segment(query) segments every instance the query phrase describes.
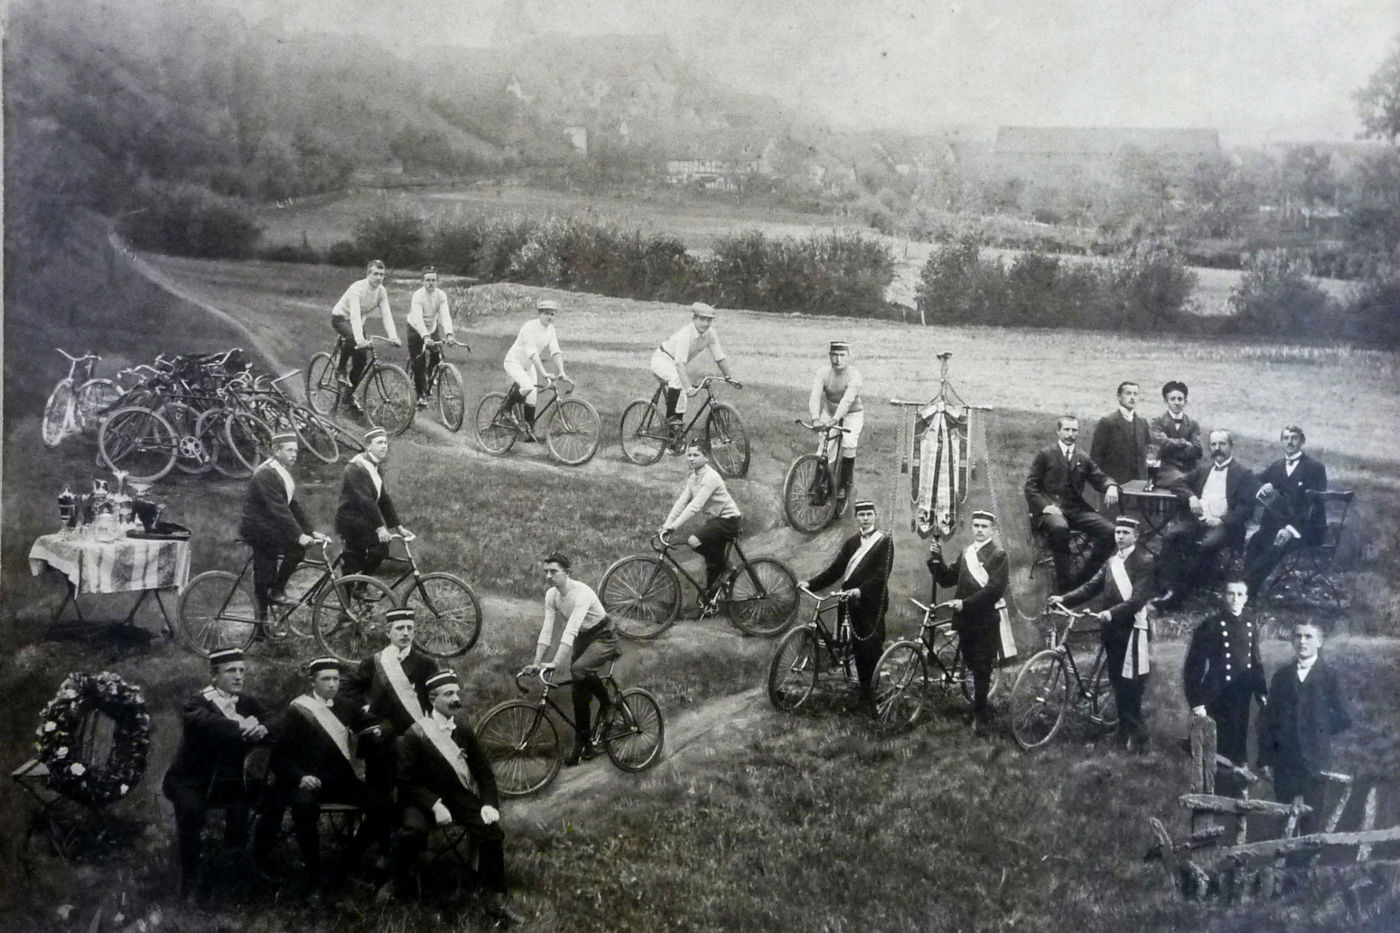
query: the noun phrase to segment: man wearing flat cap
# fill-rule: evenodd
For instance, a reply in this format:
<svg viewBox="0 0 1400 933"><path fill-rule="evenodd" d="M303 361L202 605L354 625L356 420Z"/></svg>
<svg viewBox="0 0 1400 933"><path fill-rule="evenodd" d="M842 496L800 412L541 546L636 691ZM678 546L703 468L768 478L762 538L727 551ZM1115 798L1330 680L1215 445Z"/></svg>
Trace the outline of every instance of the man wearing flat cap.
<svg viewBox="0 0 1400 933"><path fill-rule="evenodd" d="M843 340L834 340L829 343L829 366L816 375L809 400L809 413L813 422L821 426L832 425L842 428L839 444L840 457L836 480L837 512L843 512L852 485L859 438L863 427L863 409L861 398L862 379L859 371L850 365L850 344Z"/></svg>
<svg viewBox="0 0 1400 933"><path fill-rule="evenodd" d="M247 839L250 800L243 781L243 761L251 747L271 741L264 708L255 698L242 693L247 667L242 650L225 648L210 654L211 684L186 699L181 715L182 733L177 752L162 781L162 792L171 802L175 813L180 871L180 896L182 900L194 895L200 868L201 836L210 806L226 806L224 845L228 848L241 849Z"/></svg>
<svg viewBox="0 0 1400 933"><path fill-rule="evenodd" d="M345 574L373 574L388 554L392 534L396 533L410 540L412 535L401 523L381 472L389 448L387 432L381 428L373 428L364 434L365 450L351 459L344 470L335 520L335 530L344 542L343 569Z"/></svg>
<svg viewBox="0 0 1400 933"><path fill-rule="evenodd" d="M273 435L271 456L254 470L246 491L239 527L239 537L251 547L257 619L261 622L266 620L268 606L284 601L287 581L305 556L306 546L323 537L317 534L296 497L296 483L290 471L298 458L298 437L289 432Z"/></svg>
<svg viewBox="0 0 1400 933"><path fill-rule="evenodd" d="M954 613L953 627L958 634L959 649L973 677L974 691L973 728L980 732L990 724L991 714L988 702L991 674L1001 648L1002 613L1005 609L1004 597L1009 581L1009 564L1007 556L994 539L996 517L989 511L975 510L971 518L973 542L964 549L951 566L944 561L940 540L936 536L930 544L927 566L934 580L933 602L937 602L937 586L954 587L954 598L948 602Z"/></svg>
<svg viewBox="0 0 1400 933"><path fill-rule="evenodd" d="M387 837L390 826L384 825L383 807L371 807L366 785L355 770L356 734L376 722L369 712L340 695L342 662L333 657L321 657L307 663L308 690L291 701L281 721L269 766L272 777L254 839L254 856L262 863L280 831L284 810L291 808L296 842L304 864L312 900L319 900L323 889L333 879L322 877L318 827L321 804L340 803L364 808L365 816L333 880L343 876L372 841Z"/></svg>
<svg viewBox="0 0 1400 933"><path fill-rule="evenodd" d="M1146 752L1149 742L1141 707L1150 668L1149 650L1150 632L1146 613L1148 604L1155 594L1155 564L1149 551L1138 547L1139 521L1127 516L1120 516L1115 522L1114 537L1117 550L1083 585L1065 594L1050 597L1050 601L1071 608L1092 602L1106 653L1106 665L1117 703L1119 717L1118 738L1131 750Z"/></svg>
<svg viewBox="0 0 1400 933"><path fill-rule="evenodd" d="M513 404L518 398L524 401L527 440L536 440L533 431L538 393L536 375L555 376L543 365L546 353L557 372L557 379L567 379L562 354L553 322L559 309L558 302L546 299L536 303L537 318L522 325L514 342L507 352L503 365L512 382L507 404Z"/></svg>
<svg viewBox="0 0 1400 933"><path fill-rule="evenodd" d="M875 667L883 650L885 633L884 619L888 604L888 579L892 568L894 548L892 538L877 528L877 512L873 500L864 499L853 504L858 531L844 542L829 565L805 583L806 587L814 591L834 585L849 597L841 610L847 614L855 640L854 655L862 701L872 714L876 714L871 686Z"/></svg>
<svg viewBox="0 0 1400 933"><path fill-rule="evenodd" d="M696 391L689 369L690 363L702 352L708 350L726 381L738 385L732 376L725 354L714 326L716 310L707 303L696 302L691 305L692 320L662 342L651 358L651 372L665 385L666 417L673 434L677 434L687 409L687 398Z"/></svg>
<svg viewBox="0 0 1400 933"><path fill-rule="evenodd" d="M478 855L477 875L487 891L486 911L498 920L512 919L504 904L506 889L503 844L504 834L500 825L499 800L492 767L472 727L461 717L460 683L456 674L449 670L437 672L425 683L430 712L416 721L398 741L397 791L403 818L394 846L394 879L381 890L378 900L387 900L404 891L412 878L414 864L432 826L455 823L465 827L475 841Z"/></svg>

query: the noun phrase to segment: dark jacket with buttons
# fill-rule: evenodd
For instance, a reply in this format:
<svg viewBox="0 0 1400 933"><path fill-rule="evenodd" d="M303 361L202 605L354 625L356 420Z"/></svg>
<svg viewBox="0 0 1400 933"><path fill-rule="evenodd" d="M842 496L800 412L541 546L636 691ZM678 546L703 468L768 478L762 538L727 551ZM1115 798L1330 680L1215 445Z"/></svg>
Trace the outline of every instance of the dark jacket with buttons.
<svg viewBox="0 0 1400 933"><path fill-rule="evenodd" d="M1221 611L1203 620L1193 633L1186 657L1183 675L1183 686L1189 707L1209 706L1231 685L1246 684L1254 694L1262 697L1267 695L1267 685L1260 655L1258 626L1248 618L1234 616L1227 611Z"/></svg>

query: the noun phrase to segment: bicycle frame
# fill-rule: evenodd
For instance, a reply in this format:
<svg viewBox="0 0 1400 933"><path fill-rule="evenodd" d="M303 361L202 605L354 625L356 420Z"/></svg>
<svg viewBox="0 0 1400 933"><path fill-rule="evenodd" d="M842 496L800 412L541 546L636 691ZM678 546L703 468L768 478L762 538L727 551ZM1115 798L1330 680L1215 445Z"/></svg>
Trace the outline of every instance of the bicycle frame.
<svg viewBox="0 0 1400 933"><path fill-rule="evenodd" d="M910 602L924 612L918 640L926 667L931 664L937 668L938 676L944 684L950 686L957 683L962 660L960 639L952 627L952 618L935 618L937 611L947 608L947 603L928 605L910 597ZM951 644L954 648L952 665L944 665L937 648Z"/></svg>
<svg viewBox="0 0 1400 933"><path fill-rule="evenodd" d="M1075 622L1091 614L1087 613L1078 613L1068 609L1058 609L1050 608L1050 614L1066 616L1069 620L1062 633L1053 628L1051 634L1051 649L1060 655L1074 680L1076 692L1075 703L1092 702L1097 698L1092 688L1097 673L1106 662L1106 648L1102 643L1098 646L1093 663L1089 667L1090 678L1086 681L1081 674L1075 656L1069 645L1070 636L1074 634Z"/></svg>
<svg viewBox="0 0 1400 933"><path fill-rule="evenodd" d="M322 567L322 573L315 583L306 589L294 603L286 604L274 604L274 608L282 610L275 613L275 626L281 626L297 611L304 606L314 605L315 601L319 594L339 576L335 571L341 564L342 555L337 555L334 560L329 559L327 552L329 541L317 541L313 543L321 548L321 559L304 558L299 566ZM230 587L230 598L236 593L248 574L253 562L252 551L237 576L234 587ZM220 607L220 613L227 609L227 603Z"/></svg>
<svg viewBox="0 0 1400 933"><path fill-rule="evenodd" d="M703 417L715 403L711 382L718 377L712 376L706 376L701 380L700 385L696 387L697 394L702 390L705 394L704 400L696 409L693 415L680 431L679 437L683 438L689 435L696 425L703 422ZM656 411L664 410L665 383L659 381L651 400L651 404ZM669 425L663 425L663 433L659 435L647 435L670 440Z"/></svg>
<svg viewBox="0 0 1400 933"><path fill-rule="evenodd" d="M682 546L682 542L674 542L662 535L653 535L651 542L652 548L700 593L704 593L705 587L686 571L670 552ZM729 541L729 546L738 558L738 564L734 565L726 561L726 577L735 576L742 570L747 573L757 593L761 596L767 596L767 590L754 572L749 561L742 551L737 538ZM714 581L713 592L718 593L725 591L724 581ZM689 547L688 543L683 546Z"/></svg>
<svg viewBox="0 0 1400 933"><path fill-rule="evenodd" d="M571 686L575 681L554 682L548 678L549 670L540 669L536 675L543 687L537 706L541 718L548 715L546 709L552 709L557 716L572 729L576 729L576 724L572 717L551 697L551 690ZM610 715L620 710L626 715L626 705L622 702L621 691L612 675L610 664L608 673L599 677L608 692L610 704ZM521 682L529 673L523 670L516 673L514 678L518 690L523 694L529 694L530 688ZM527 742L539 725L538 718L525 738ZM600 732L606 725L605 721L595 724L595 729Z"/></svg>
<svg viewBox="0 0 1400 933"><path fill-rule="evenodd" d="M841 593L831 593L824 596L815 593L804 586L799 586L799 591L814 600L812 616L807 625L813 632L821 646L826 650L832 666L846 670L854 657L853 650L854 639L849 623L844 617L844 605L849 597ZM838 618L837 629L834 633L828 629L823 620L823 613L836 609Z"/></svg>

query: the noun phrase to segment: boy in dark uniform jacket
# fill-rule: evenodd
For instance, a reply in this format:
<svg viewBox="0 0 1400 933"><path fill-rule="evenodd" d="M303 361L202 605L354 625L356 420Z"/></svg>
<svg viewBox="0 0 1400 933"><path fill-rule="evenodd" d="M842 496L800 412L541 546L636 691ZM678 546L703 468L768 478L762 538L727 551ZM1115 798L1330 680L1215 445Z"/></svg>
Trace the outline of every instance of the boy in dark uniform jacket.
<svg viewBox="0 0 1400 933"><path fill-rule="evenodd" d="M1242 616L1248 595L1246 583L1239 580L1226 582L1223 599L1224 608L1203 620L1193 633L1184 663L1183 686L1187 702L1193 715L1211 717L1217 725L1217 752L1241 768L1247 764L1247 743L1251 700L1257 696L1262 706L1267 702L1267 687L1259 649L1259 632L1253 621ZM1225 788L1217 781L1222 793L1233 796L1243 785Z"/></svg>

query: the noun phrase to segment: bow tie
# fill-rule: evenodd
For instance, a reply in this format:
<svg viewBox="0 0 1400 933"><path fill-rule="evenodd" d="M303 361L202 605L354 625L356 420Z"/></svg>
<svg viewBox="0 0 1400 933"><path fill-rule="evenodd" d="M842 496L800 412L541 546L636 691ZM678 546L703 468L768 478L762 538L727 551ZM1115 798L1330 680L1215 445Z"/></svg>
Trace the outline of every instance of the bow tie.
<svg viewBox="0 0 1400 933"><path fill-rule="evenodd" d="M861 533L861 539L865 540L874 535L876 530L872 530L871 532L865 533Z"/></svg>
<svg viewBox="0 0 1400 933"><path fill-rule="evenodd" d="M1286 457L1285 460L1287 464L1291 465L1295 464L1300 461L1301 457L1301 453L1297 456L1293 457Z"/></svg>
<svg viewBox="0 0 1400 933"><path fill-rule="evenodd" d="M1224 464L1213 464L1213 471L1227 471L1229 463Z"/></svg>

